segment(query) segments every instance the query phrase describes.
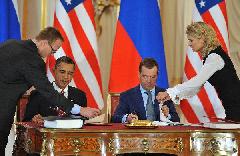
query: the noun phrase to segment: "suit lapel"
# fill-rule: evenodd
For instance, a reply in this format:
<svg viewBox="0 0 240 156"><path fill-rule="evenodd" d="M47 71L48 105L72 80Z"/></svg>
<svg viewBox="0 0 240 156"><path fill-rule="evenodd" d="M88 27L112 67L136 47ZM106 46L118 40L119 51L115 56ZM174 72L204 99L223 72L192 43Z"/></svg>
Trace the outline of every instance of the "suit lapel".
<svg viewBox="0 0 240 156"><path fill-rule="evenodd" d="M159 121L160 117L159 104L160 103L155 102L154 107L155 114L156 116L156 120Z"/></svg>
<svg viewBox="0 0 240 156"><path fill-rule="evenodd" d="M136 94L132 97L136 97L136 103L134 103L135 105L134 107L137 114L138 114L139 118L144 120L145 118L146 120L146 113L144 105L144 103L141 91L140 90L140 85L136 87L135 90L134 94Z"/></svg>
<svg viewBox="0 0 240 156"><path fill-rule="evenodd" d="M68 86L68 99L72 101L73 103L74 101L73 90L71 86Z"/></svg>

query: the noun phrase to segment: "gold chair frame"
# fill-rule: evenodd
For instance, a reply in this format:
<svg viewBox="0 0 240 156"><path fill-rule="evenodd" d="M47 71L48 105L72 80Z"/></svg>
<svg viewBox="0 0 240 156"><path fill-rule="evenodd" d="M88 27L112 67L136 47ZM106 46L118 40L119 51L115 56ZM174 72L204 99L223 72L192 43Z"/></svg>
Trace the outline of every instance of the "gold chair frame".
<svg viewBox="0 0 240 156"><path fill-rule="evenodd" d="M114 113L116 108L119 103L120 93L109 93L107 97L107 114L108 122L111 122L111 118L113 114Z"/></svg>

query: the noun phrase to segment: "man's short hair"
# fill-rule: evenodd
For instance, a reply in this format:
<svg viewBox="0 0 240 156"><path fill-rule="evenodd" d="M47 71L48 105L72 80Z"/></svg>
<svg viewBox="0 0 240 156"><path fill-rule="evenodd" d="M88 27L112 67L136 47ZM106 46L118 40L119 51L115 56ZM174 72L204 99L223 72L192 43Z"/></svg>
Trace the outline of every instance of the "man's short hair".
<svg viewBox="0 0 240 156"><path fill-rule="evenodd" d="M156 60L152 58L145 58L140 62L139 67L139 73L143 72L142 71L142 66L147 67L145 68L151 69L156 66L157 68L157 72L159 69L159 68L158 64Z"/></svg>
<svg viewBox="0 0 240 156"><path fill-rule="evenodd" d="M48 41L50 44L57 40L58 39L62 40L63 42L64 40L64 39L61 34L56 28L52 27L46 27L45 29L41 30L37 36L34 38L39 41L42 40L48 40Z"/></svg>
<svg viewBox="0 0 240 156"><path fill-rule="evenodd" d="M66 56L61 56L63 57L58 58L56 61L54 68L56 69L60 64L60 63L64 62L63 63L69 64L73 64L74 66L74 70L75 68L75 63L71 58Z"/></svg>

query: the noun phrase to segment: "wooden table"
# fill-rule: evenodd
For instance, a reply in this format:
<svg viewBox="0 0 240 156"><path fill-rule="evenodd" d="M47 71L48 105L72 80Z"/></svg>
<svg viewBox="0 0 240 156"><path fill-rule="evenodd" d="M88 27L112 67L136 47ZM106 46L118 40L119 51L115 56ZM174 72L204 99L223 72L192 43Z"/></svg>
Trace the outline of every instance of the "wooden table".
<svg viewBox="0 0 240 156"><path fill-rule="evenodd" d="M172 126L160 127L153 129L130 129L121 124L113 124L110 126L85 126L81 129L53 129L43 128L32 123L18 123L17 139L15 146L15 154L23 150L29 153L39 153L42 155L84 155L88 156L103 155L101 156L109 155L113 155L125 153L167 153L181 156L198 155L238 155L240 146L240 130L217 130L200 127L184 126Z"/></svg>

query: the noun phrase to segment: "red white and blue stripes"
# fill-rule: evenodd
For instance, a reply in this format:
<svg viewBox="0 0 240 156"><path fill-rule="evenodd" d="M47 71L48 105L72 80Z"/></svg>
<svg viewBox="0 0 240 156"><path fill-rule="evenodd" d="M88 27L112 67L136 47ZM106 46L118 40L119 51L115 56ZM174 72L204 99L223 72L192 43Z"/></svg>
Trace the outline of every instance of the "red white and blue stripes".
<svg viewBox="0 0 240 156"><path fill-rule="evenodd" d="M188 122L195 123L214 121L217 120L213 118L225 118L225 112L221 102L214 88L211 84L207 82L197 95L187 100L183 100L180 106ZM207 23L212 26L217 33L218 38L224 50L227 52L229 48L228 37L227 18L226 9L226 5L224 0L195 0L195 6L193 10L193 22L199 21L203 21ZM197 53L193 53L191 48L188 47L186 56L186 60L184 72L184 81L186 81L192 77L196 75L201 68L203 64L202 63L202 59Z"/></svg>
<svg viewBox="0 0 240 156"><path fill-rule="evenodd" d="M65 41L62 46L54 56L48 58L47 62L48 66L48 75L51 80L53 79L51 71L56 59L61 56L66 55L73 59L76 63L76 67L74 77L71 85L75 86L85 92L87 96L88 102L88 106L102 109L104 105L102 93L102 85L100 69L99 64L99 57L95 30L94 13L93 5L91 0L79 0L69 1L61 0L56 2L56 10L54 16L54 26L60 31L63 36Z"/></svg>

